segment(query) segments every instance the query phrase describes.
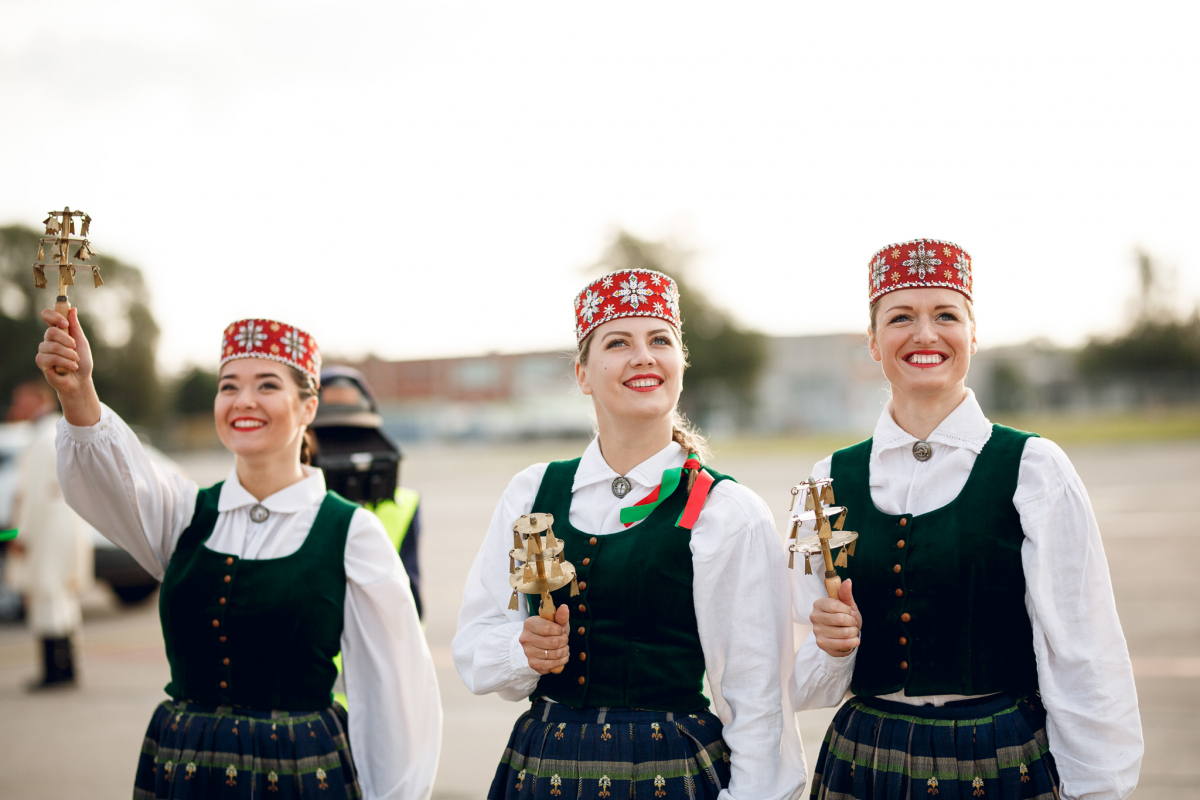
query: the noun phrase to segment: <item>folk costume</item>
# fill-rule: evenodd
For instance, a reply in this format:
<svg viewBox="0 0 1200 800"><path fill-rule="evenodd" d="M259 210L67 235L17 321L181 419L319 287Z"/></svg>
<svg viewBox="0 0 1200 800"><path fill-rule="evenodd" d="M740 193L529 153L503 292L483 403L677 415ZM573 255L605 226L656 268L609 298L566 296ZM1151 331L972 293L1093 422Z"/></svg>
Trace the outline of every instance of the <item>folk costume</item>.
<svg viewBox="0 0 1200 800"><path fill-rule="evenodd" d="M781 547L771 514L759 496L705 466L673 442L622 477L605 462L597 437L576 460L533 465L515 476L501 499L467 581L453 652L456 669L473 694L496 693L509 700L531 699L530 708L517 720L488 798L707 798L768 800L799 797L806 781L799 738L785 685L790 669L791 628ZM553 514L554 530L578 576L578 596L566 588L554 592L555 604L568 604L570 660L560 674L539 675L529 664L519 638L536 597L514 602L507 569L515 519L532 512ZM623 316L658 316L679 330L678 295L674 281L658 273L634 270L609 274L576 297L577 338L581 343L600 323ZM701 469L690 492L687 477L690 469ZM706 676L712 699L703 693Z"/></svg>
<svg viewBox="0 0 1200 800"><path fill-rule="evenodd" d="M179 475L165 473L148 459L133 432L106 406L97 425L82 427L59 423L58 470L68 500L79 513L163 582L159 606L172 679L147 731L135 780L134 798L243 798L247 797L428 798L439 755L441 715L434 669L398 555L375 516L326 489L321 470L304 467L305 478L259 502L241 486L235 468L224 481L204 490ZM315 341L300 329L267 320L242 320L226 329L222 361L251 357L272 359L317 377L321 362ZM355 710L349 716L330 696L336 675L333 656L344 653L347 693Z"/></svg>
<svg viewBox="0 0 1200 800"><path fill-rule="evenodd" d="M861 645L847 658L829 656L809 636L797 653L793 701L798 709L836 706L852 691L831 724L817 762L813 798L891 798L926 797L1114 799L1127 797L1136 785L1143 745L1131 664L1116 609L1101 538L1085 487L1061 448L1044 438L990 423L971 391L924 442L901 429L885 407L871 439L835 453L812 468L816 477L833 476L837 500L849 509L848 526L860 534L855 553L838 573L850 580L862 618ZM971 298L970 256L947 241L918 240L881 249L871 261L871 302L893 289L927 286L952 288ZM812 574L796 568L792 579L797 618L806 621L816 599L825 596L820 556L811 562Z"/></svg>

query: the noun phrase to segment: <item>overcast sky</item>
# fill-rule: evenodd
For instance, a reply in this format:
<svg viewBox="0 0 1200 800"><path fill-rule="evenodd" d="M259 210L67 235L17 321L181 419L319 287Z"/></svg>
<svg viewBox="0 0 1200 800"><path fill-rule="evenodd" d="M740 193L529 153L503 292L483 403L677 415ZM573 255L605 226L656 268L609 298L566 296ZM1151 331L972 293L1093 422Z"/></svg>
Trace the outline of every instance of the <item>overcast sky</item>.
<svg viewBox="0 0 1200 800"><path fill-rule="evenodd" d="M1177 302L1190 310L1200 295L1199 14L1186 4L1008 4L856 3L852 4L544 3L76 2L0 2L0 223L38 224L49 208L70 205L90 212L95 247L142 267L152 287L164 368L215 361L224 324L243 316L276 316L311 330L326 352L399 358L567 347L573 342L571 300L613 229L675 239L696 251L695 279L745 324L777 335L856 330L865 325L867 262L877 247L918 236L953 240L973 254L981 345L1012 343L1042 336L1067 344L1120 328L1134 284L1132 249L1143 245L1177 271Z"/></svg>

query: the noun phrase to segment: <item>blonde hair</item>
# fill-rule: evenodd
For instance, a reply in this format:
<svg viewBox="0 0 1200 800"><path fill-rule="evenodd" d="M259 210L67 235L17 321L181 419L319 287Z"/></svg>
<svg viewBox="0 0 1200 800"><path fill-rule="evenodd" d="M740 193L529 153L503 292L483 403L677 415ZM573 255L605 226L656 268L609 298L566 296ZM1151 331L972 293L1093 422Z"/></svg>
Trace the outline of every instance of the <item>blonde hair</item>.
<svg viewBox="0 0 1200 800"><path fill-rule="evenodd" d="M712 456L706 438L677 407L672 410L672 440L688 455L695 454L703 464ZM586 366L593 334L589 333L579 345L575 354L576 363ZM674 333L683 355L683 367L688 367L687 351L677 330L672 325L671 329ZM696 476L696 470L689 470L689 491Z"/></svg>

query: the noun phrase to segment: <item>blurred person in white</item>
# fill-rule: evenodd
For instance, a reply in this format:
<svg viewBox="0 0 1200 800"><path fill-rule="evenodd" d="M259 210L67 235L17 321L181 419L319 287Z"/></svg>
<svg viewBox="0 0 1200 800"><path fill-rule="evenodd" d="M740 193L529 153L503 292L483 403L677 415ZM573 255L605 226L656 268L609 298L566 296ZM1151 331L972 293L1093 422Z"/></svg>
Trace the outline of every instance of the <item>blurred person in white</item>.
<svg viewBox="0 0 1200 800"><path fill-rule="evenodd" d="M402 800L430 798L440 750L441 710L434 668L403 567L377 516L327 490L322 472L308 465L303 436L318 407L320 356L315 339L298 328L271 320L248 318L224 330L214 414L218 435L236 459L227 480L205 489L156 465L121 419L100 402L91 379L91 352L74 310L67 317L48 309L42 316L49 325L36 362L59 397L65 415L58 428L58 471L68 503L162 582L159 607L172 680L147 729L136 772L135 797L321 797ZM356 712L350 717L332 697L338 650L343 654L347 695Z"/></svg>
<svg viewBox="0 0 1200 800"><path fill-rule="evenodd" d="M891 397L870 439L835 453L812 467L814 477L832 477L836 501L848 509L848 528L861 534L847 566L835 570L843 580L836 600L825 595L825 564L819 555L793 574L794 613L814 626L796 657L793 698L798 710L836 706L851 692L831 724L817 762L812 797L887 799L931 796L1111 800L1128 797L1137 781L1144 746L1131 663L1116 609L1101 537L1086 490L1063 450L1046 439L989 422L965 382L976 340L970 255L952 242L920 239L881 248L870 261L869 349L891 385Z"/></svg>
<svg viewBox="0 0 1200 800"><path fill-rule="evenodd" d="M27 421L33 425L31 441L18 460L16 491L14 497L14 523L20 532L19 538L8 545L7 583L25 596L28 628L40 640L43 675L28 687L37 690L76 686L76 673L72 639L81 625L80 594L93 583L93 553L85 523L68 505L60 489L56 469L55 433L59 414L54 391L42 381L28 381L16 386L6 419L10 422Z"/></svg>
<svg viewBox="0 0 1200 800"><path fill-rule="evenodd" d="M470 691L532 703L516 722L487 797L492 798L720 797L724 800L784 800L801 796L805 782L803 754L786 687L793 653L788 582L781 544L770 513L759 496L703 464L706 443L676 411L686 362L675 282L660 272L624 269L596 280L576 297L577 383L594 402L598 433L579 459L531 466L515 476L501 499L467 580L453 651L455 666ZM564 556L577 570L578 596L565 587L553 593L556 615L552 622L537 615L537 596L517 596L508 583L514 521L533 512L553 514L555 535L565 544ZM703 694L706 675L712 699Z"/></svg>

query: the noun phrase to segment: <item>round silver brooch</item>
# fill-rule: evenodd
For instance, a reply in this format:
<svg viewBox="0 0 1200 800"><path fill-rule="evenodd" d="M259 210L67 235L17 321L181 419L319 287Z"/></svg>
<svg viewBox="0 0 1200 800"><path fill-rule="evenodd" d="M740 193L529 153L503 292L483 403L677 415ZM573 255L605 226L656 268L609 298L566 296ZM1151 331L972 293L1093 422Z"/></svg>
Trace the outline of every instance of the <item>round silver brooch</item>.
<svg viewBox="0 0 1200 800"><path fill-rule="evenodd" d="M632 486L629 480L623 476L619 476L613 480L611 488L614 495L618 498L623 498L631 491Z"/></svg>
<svg viewBox="0 0 1200 800"><path fill-rule="evenodd" d="M250 517L253 522L258 523L265 522L269 516L269 510L264 506L260 504L255 504L250 511Z"/></svg>
<svg viewBox="0 0 1200 800"><path fill-rule="evenodd" d="M919 461L924 462L929 460L932 455L932 446L927 442L922 440L914 443L912 450L914 457Z"/></svg>

